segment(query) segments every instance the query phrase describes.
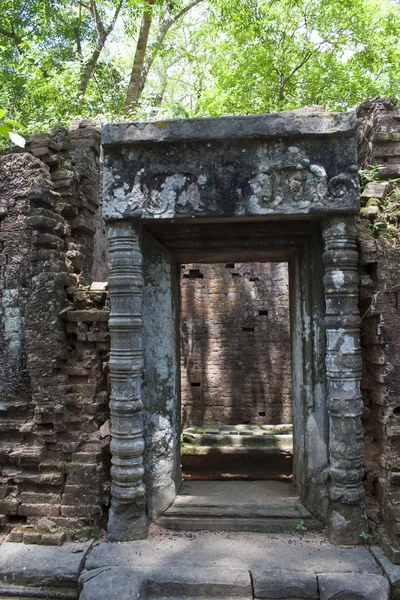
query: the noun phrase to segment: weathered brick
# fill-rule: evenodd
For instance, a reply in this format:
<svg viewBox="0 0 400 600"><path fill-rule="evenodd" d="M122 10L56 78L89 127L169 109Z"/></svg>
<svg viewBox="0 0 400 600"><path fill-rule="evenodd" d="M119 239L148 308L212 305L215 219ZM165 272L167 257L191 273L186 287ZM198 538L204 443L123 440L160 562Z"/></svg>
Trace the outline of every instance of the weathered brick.
<svg viewBox="0 0 400 600"><path fill-rule="evenodd" d="M23 543L26 544L40 544L41 542L42 535L40 533L32 532L24 532L23 535Z"/></svg>
<svg viewBox="0 0 400 600"><path fill-rule="evenodd" d="M67 537L65 532L57 532L59 533L43 534L41 535L41 539L40 543L43 545L59 546L64 542L66 541Z"/></svg>
<svg viewBox="0 0 400 600"><path fill-rule="evenodd" d="M94 505L77 505L71 506L63 505L61 508L61 516L66 517L82 517L88 519L92 519L101 515L101 507Z"/></svg>
<svg viewBox="0 0 400 600"><path fill-rule="evenodd" d="M12 542L21 543L23 540L23 532L16 529L14 529L8 534L7 539L8 542Z"/></svg>
<svg viewBox="0 0 400 600"><path fill-rule="evenodd" d="M18 515L23 516L35 516L40 517L44 516L48 517L59 516L60 514L60 505L46 504L26 504L24 503L19 506L18 511Z"/></svg>

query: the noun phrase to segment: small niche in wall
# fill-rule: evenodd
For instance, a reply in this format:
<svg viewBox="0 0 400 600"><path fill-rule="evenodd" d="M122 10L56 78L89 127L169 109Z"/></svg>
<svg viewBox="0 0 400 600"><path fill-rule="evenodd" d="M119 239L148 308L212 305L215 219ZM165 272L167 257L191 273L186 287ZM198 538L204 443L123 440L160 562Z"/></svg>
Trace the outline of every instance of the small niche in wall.
<svg viewBox="0 0 400 600"><path fill-rule="evenodd" d="M398 406L393 409L393 416L399 419L400 419L400 406Z"/></svg>
<svg viewBox="0 0 400 600"><path fill-rule="evenodd" d="M265 417L266 415L265 411L259 411L259 413L258 413L260 417Z"/></svg>
<svg viewBox="0 0 400 600"><path fill-rule="evenodd" d="M201 273L200 269L190 269L188 273L183 274L183 278L188 279L197 279L197 278L201 279L203 278L203 274Z"/></svg>
<svg viewBox="0 0 400 600"><path fill-rule="evenodd" d="M232 275L233 278L237 277L241 277L240 273L236 272L233 272Z"/></svg>
<svg viewBox="0 0 400 600"><path fill-rule="evenodd" d="M251 282L259 282L259 278L257 277L250 277L249 280Z"/></svg>
<svg viewBox="0 0 400 600"><path fill-rule="evenodd" d="M268 316L268 310L260 310L259 312L259 316Z"/></svg>
<svg viewBox="0 0 400 600"><path fill-rule="evenodd" d="M201 385L201 383L199 382L191 382L191 387L200 387Z"/></svg>
<svg viewBox="0 0 400 600"><path fill-rule="evenodd" d="M235 268L235 264L233 263L227 263L225 266L225 268L227 268L231 269Z"/></svg>
<svg viewBox="0 0 400 600"><path fill-rule="evenodd" d="M243 327L242 330L244 332L254 332L255 330L255 328L253 327Z"/></svg>

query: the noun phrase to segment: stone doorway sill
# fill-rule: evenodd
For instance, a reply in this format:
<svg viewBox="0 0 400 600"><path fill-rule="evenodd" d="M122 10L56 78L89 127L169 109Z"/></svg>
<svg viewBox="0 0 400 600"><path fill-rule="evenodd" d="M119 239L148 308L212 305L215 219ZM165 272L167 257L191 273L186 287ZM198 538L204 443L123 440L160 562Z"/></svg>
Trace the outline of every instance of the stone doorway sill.
<svg viewBox="0 0 400 600"><path fill-rule="evenodd" d="M291 481L293 466L293 442L292 425L281 424L277 425L219 425L207 427L189 427L182 432L181 455L182 471L184 480L230 480L234 479Z"/></svg>
<svg viewBox="0 0 400 600"><path fill-rule="evenodd" d="M301 522L306 531L319 531L323 527L301 503L292 484L273 481L186 481L182 485L174 502L156 522L157 525L170 529L181 530L187 529L217 531L249 531L269 533L295 533L297 527Z"/></svg>

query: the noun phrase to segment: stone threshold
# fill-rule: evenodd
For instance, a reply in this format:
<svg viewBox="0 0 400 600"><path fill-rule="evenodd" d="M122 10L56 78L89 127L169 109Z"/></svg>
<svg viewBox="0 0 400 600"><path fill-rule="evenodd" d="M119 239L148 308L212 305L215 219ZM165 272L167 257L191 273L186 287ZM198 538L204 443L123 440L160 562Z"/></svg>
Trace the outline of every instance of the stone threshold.
<svg viewBox="0 0 400 600"><path fill-rule="evenodd" d="M184 430L181 437L181 457L183 478L190 480L213 480L242 479L257 480L261 479L286 481L292 476L293 464L293 428L291 424L266 425L217 425L205 427L189 427Z"/></svg>
<svg viewBox="0 0 400 600"><path fill-rule="evenodd" d="M293 429L292 425L279 424L280 425L220 425L205 427L191 427L185 428L182 434L182 439L181 454L204 453L203 447L210 451L215 447L220 451L221 446L224 452L228 452L230 447L236 448L247 447L252 448L257 447L258 450L267 452L276 449L283 449L289 452L293 452Z"/></svg>
<svg viewBox="0 0 400 600"><path fill-rule="evenodd" d="M198 481L188 482L184 481L174 502L156 521L159 526L176 530L241 531L272 533L294 533L299 524L308 531L321 531L322 524L304 507L291 484L273 481Z"/></svg>
<svg viewBox="0 0 400 600"><path fill-rule="evenodd" d="M292 600L296 599L333 600L339 598L350 598L360 600L397 600L400 596L400 568L389 561L379 548L332 546L320 534L290 535L276 535L211 532L171 532L152 526L149 539L124 543L90 542L83 544L67 544L54 548L5 542L0 547L0 597L9 600L16 597L21 600L45 598L49 600L215 600L261 600L273 599Z"/></svg>

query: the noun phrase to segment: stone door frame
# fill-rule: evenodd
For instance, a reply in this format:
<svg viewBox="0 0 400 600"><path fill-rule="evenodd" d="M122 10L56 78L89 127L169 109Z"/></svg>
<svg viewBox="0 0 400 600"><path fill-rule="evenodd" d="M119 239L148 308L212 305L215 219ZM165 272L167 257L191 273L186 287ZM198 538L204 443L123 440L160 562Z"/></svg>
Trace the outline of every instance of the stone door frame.
<svg viewBox="0 0 400 600"><path fill-rule="evenodd" d="M283 113L276 115L214 119L199 119L152 124L107 125L102 134L105 162L104 216L109 221L111 372L112 486L108 536L115 541L146 538L150 516L155 516L173 501L179 476L179 364L177 348L178 307L176 265L185 255L194 262L206 255L202 233L216 226L221 232L230 228L232 223L251 224L250 247L244 238L239 245L243 263L248 252L253 256L279 255L290 250L290 264L295 447L295 479L303 504L327 525L332 543L360 543L359 535L366 527L364 514L362 404L360 391L361 359L359 333L357 253L355 218L359 206L358 187L355 174L355 120L353 115ZM284 225L290 221L310 222L318 232L304 236L300 243L276 237L272 242L273 249L257 237L257 230L267 223ZM225 251L218 234L206 240L212 247L212 262L219 262ZM228 243L235 249L234 237Z"/></svg>

